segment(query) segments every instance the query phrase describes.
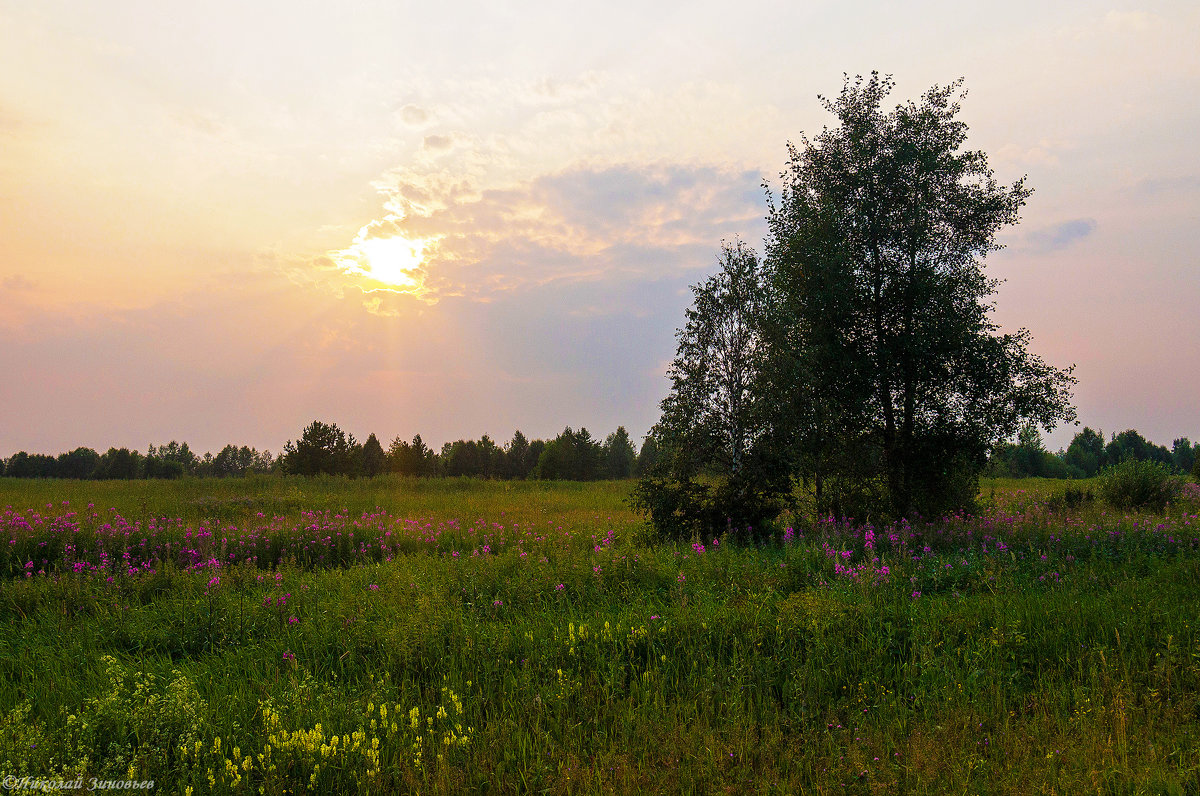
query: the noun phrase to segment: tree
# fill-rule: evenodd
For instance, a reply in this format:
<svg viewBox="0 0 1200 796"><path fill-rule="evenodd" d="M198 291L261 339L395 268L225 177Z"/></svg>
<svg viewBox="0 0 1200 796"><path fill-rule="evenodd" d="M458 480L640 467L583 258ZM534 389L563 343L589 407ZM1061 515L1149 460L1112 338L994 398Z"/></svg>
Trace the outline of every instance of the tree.
<svg viewBox="0 0 1200 796"><path fill-rule="evenodd" d="M815 512L864 517L926 515L972 506L989 451L1028 424L1048 430L1075 417L1070 401L1071 369L1056 369L1028 352L1029 331L1002 333L991 317L996 281L984 275L983 262L1001 228L1014 223L1030 192L1022 179L1007 187L997 183L983 152L963 150L967 126L957 118L960 82L927 91L920 100L881 110L894 83L873 73L869 79L846 80L837 99L820 99L839 124L791 146L778 197L769 192L764 261L740 244L723 248L720 273L697 289L669 375L673 384L653 433L658 442L658 464L635 490L635 500L662 533L677 536L725 521L736 528L770 517L789 501L796 481L808 488Z"/></svg>
<svg viewBox="0 0 1200 796"><path fill-rule="evenodd" d="M603 470L603 477L611 479L625 479L631 477L636 457L636 453L626 429L621 425L616 430L606 438L602 448Z"/></svg>
<svg viewBox="0 0 1200 796"><path fill-rule="evenodd" d="M59 476L57 458L42 454L30 454L24 451L20 451L12 456L8 461L5 473L8 477L19 478L53 478Z"/></svg>
<svg viewBox="0 0 1200 796"><path fill-rule="evenodd" d="M645 436L636 461L634 471L634 475L640 478L647 475L651 472L657 461L658 455L658 444L656 439L652 433Z"/></svg>
<svg viewBox="0 0 1200 796"><path fill-rule="evenodd" d="M94 477L98 479L135 479L141 476L142 472L141 455L136 451L132 451L126 448L110 448L106 453L102 455L97 465Z"/></svg>
<svg viewBox="0 0 1200 796"><path fill-rule="evenodd" d="M1094 477L1107 463L1103 434L1086 427L1081 431L1077 433L1066 450L1065 459L1068 465L1078 468L1084 477Z"/></svg>
<svg viewBox="0 0 1200 796"><path fill-rule="evenodd" d="M534 472L534 477L547 480L571 480L582 481L593 480L599 476L601 457L601 446L594 441L586 428L575 431L568 427L553 440L546 443L540 452Z"/></svg>
<svg viewBox="0 0 1200 796"><path fill-rule="evenodd" d="M655 461L635 489L634 500L662 534L677 538L735 528L761 527L762 520L777 513L791 484L788 472L767 442L772 399L765 387L763 368L765 351L762 334L766 286L760 262L753 250L738 241L722 246L717 274L693 288L694 300L686 315L686 324L677 334L678 348L668 372L673 387L661 406L662 416L650 435L655 441ZM701 475L715 475L715 482L702 480Z"/></svg>
<svg viewBox="0 0 1200 796"><path fill-rule="evenodd" d="M209 475L217 477L244 476L254 470L269 470L271 465L269 452L260 453L255 449L248 446L239 446L232 444L228 444L203 467Z"/></svg>
<svg viewBox="0 0 1200 796"><path fill-rule="evenodd" d="M1195 449L1188 437L1173 439L1172 453L1173 463L1176 469L1181 473L1187 474L1191 472L1195 459Z"/></svg>
<svg viewBox="0 0 1200 796"><path fill-rule="evenodd" d="M1071 370L1055 369L1027 351L1031 335L1025 330L1003 334L990 316L996 281L984 275L982 259L997 248L995 233L1015 221L1030 192L1022 179L1006 187L997 183L982 151L963 151L967 127L958 117L960 80L886 112L880 109L894 83L873 73L869 79L846 80L839 98L821 100L840 124L789 148L790 157L778 201L769 196L767 259L773 301L766 329L771 372L784 375L772 388L785 410L771 423L776 446L787 450L801 478L842 477L853 488L883 497L872 509L893 515L929 514L971 505L988 451L1029 422L1048 430L1075 417L1070 402Z"/></svg>
<svg viewBox="0 0 1200 796"><path fill-rule="evenodd" d="M100 456L95 450L85 447L79 447L69 452L60 454L57 458L59 476L63 478L80 479L87 479L92 477L100 460Z"/></svg>
<svg viewBox="0 0 1200 796"><path fill-rule="evenodd" d="M372 433L368 437L362 448L362 474L368 477L378 475L384 471L386 463L386 456L376 436Z"/></svg>
<svg viewBox="0 0 1200 796"><path fill-rule="evenodd" d="M1117 464L1127 459L1132 459L1136 461L1152 461L1169 466L1174 466L1174 459L1171 452L1163 446L1155 444L1145 439L1140 433L1133 429L1128 429L1118 434L1113 435L1105 450L1107 461L1111 464Z"/></svg>
<svg viewBox="0 0 1200 796"><path fill-rule="evenodd" d="M172 439L169 443L156 447L150 444L145 460L147 470L147 477L179 477L174 473L183 474L191 474L196 470L200 460L191 450L186 442L180 443ZM164 473L164 475L150 475L151 471ZM162 462L172 462L178 465L161 465Z"/></svg>
<svg viewBox="0 0 1200 796"><path fill-rule="evenodd" d="M334 424L327 424L314 420L303 432L300 440L295 443L289 440L285 445L283 458L285 471L290 474L313 475L322 473L333 474L349 474L352 469L352 450L355 444L353 436L348 435Z"/></svg>
<svg viewBox="0 0 1200 796"><path fill-rule="evenodd" d="M530 459L530 443L520 430L516 430L511 440L504 451L504 470L506 478L523 479L528 477L536 463Z"/></svg>

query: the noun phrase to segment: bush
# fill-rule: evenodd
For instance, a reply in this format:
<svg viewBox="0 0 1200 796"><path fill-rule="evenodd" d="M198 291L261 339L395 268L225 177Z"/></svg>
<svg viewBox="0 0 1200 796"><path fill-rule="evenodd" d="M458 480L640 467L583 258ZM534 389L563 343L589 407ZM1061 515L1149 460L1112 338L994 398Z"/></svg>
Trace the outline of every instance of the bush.
<svg viewBox="0 0 1200 796"><path fill-rule="evenodd" d="M634 489L630 501L635 509L648 516L658 538L665 541L681 541L730 534L757 542L766 541L774 531L773 521L784 508L777 490L765 489L758 485L732 479L702 483L689 478L677 479L654 476L641 479Z"/></svg>
<svg viewBox="0 0 1200 796"><path fill-rule="evenodd" d="M1104 499L1115 508L1125 509L1148 508L1161 511L1175 491L1175 483L1171 480L1169 467L1157 462L1127 459L1119 464L1105 468L1100 474L1099 490Z"/></svg>
<svg viewBox="0 0 1200 796"><path fill-rule="evenodd" d="M1200 456L1197 456L1193 464L1191 472L1192 478L1200 482Z"/></svg>

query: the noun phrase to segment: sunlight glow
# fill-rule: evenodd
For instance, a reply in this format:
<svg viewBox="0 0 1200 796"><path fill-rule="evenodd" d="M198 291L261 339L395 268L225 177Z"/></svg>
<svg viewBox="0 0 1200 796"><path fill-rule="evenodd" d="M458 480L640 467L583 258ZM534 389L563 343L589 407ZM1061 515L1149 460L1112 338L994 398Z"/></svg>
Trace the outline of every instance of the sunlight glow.
<svg viewBox="0 0 1200 796"><path fill-rule="evenodd" d="M356 244L366 263L365 275L380 282L403 288L416 286L418 283L413 272L420 268L426 243L420 241L414 242L397 236L388 238L375 238L364 240Z"/></svg>
<svg viewBox="0 0 1200 796"><path fill-rule="evenodd" d="M371 226L362 228L349 247L329 252L328 256L348 276L363 278L374 285L373 290L409 293L419 297L423 295L425 274L423 267L428 250L434 241L423 239L409 239L396 233L385 237L372 235ZM397 221L396 217L389 217L388 221Z"/></svg>

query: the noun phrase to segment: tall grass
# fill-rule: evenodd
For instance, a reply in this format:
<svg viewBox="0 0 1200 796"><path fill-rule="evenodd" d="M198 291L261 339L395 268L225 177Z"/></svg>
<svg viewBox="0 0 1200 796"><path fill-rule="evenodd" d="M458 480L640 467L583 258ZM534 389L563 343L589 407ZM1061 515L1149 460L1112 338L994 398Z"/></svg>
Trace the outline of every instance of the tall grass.
<svg viewBox="0 0 1200 796"><path fill-rule="evenodd" d="M1066 511L1051 493L999 484L982 515L880 527L833 522L795 524L773 544L751 550L710 538L676 546L648 544L618 485L261 479L113 484L0 481L1 543L9 547L0 590L0 775L153 780L168 792L715 792L1183 793L1200 791L1200 523L1192 503L1159 514L1116 513L1092 502ZM182 559L168 541L193 540L202 527L207 556ZM301 538L317 553L297 555Z"/></svg>

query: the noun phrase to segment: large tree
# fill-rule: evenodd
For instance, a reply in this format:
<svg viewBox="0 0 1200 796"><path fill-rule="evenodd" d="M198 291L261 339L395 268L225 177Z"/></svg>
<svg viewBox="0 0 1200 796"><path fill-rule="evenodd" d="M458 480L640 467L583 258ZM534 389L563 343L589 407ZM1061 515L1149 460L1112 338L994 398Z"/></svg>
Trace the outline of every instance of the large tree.
<svg viewBox="0 0 1200 796"><path fill-rule="evenodd" d="M996 248L996 232L1015 221L1030 192L1021 179L1007 187L996 182L984 153L965 149L966 127L959 117L959 83L931 89L918 101L883 110L893 81L876 75L846 81L837 99L821 99L838 124L789 148L790 157L777 195L768 194L768 235L763 263L744 246L725 247L719 274L697 289L670 373L673 385L654 433L660 447L659 466L640 483L637 498L661 531L675 535L701 525L748 523L789 499L792 479L809 486L817 512L865 516L926 514L969 506L977 493L978 477L991 448L1029 423L1047 429L1075 418L1070 402L1071 373L1048 365L1028 351L1028 331L1002 332L990 316L996 281L984 275L983 259Z"/></svg>
<svg viewBox="0 0 1200 796"><path fill-rule="evenodd" d="M838 98L821 100L839 124L793 147L778 199L769 200L767 259L775 300L770 347L776 370L792 377L778 388L787 392L793 412L779 419L777 428L807 464L801 474L815 474L814 457L853 450L853 468L832 460L832 469L880 487L886 502L874 508L897 515L943 511L970 504L989 449L1029 422L1048 429L1075 418L1069 395L1074 377L1028 352L1029 331L1002 332L991 317L996 281L984 275L983 259L997 249L996 232L1015 222L1030 192L1021 178L1008 187L997 182L983 152L964 149L967 127L958 117L961 82L931 89L920 98L887 111L880 106L893 88L891 79L876 75L846 81Z"/></svg>

